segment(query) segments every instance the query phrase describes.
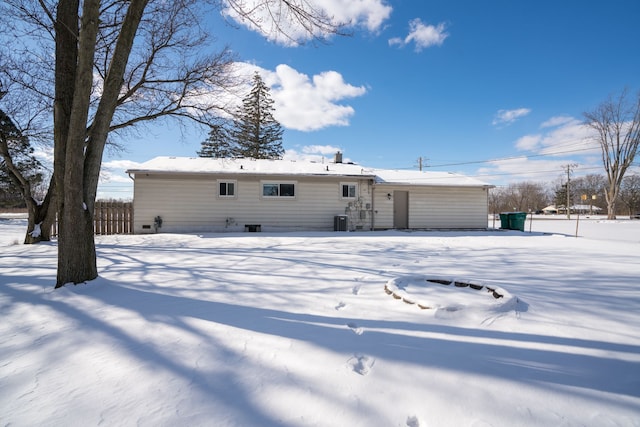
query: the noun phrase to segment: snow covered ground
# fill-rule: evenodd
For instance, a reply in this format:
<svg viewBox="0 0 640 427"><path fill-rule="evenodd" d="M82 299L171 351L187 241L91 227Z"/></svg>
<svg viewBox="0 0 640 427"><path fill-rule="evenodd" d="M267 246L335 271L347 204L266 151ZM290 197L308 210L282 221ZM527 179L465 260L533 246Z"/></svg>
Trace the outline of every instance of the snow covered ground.
<svg viewBox="0 0 640 427"><path fill-rule="evenodd" d="M575 238L575 221L543 220L532 222L533 233L514 231L454 232L260 233L177 235L100 236L98 240L100 278L88 284L54 290L56 243L23 246L24 219L0 220L0 426L477 426L640 426L640 221L580 220L579 237Z"/></svg>

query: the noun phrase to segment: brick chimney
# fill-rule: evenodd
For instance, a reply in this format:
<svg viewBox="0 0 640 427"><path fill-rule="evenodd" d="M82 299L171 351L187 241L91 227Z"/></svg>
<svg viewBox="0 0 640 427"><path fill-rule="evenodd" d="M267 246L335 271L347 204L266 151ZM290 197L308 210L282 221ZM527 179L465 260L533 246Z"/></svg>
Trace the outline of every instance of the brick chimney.
<svg viewBox="0 0 640 427"><path fill-rule="evenodd" d="M343 161L343 156L341 152L339 151L337 152L336 153L334 159L334 163L342 163Z"/></svg>

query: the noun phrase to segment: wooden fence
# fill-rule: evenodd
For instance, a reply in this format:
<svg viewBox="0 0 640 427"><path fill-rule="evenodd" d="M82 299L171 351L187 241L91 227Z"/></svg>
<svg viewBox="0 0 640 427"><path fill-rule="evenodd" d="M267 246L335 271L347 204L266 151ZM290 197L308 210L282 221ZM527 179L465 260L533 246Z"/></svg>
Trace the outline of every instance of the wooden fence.
<svg viewBox="0 0 640 427"><path fill-rule="evenodd" d="M94 234L99 235L128 234L133 234L133 202L103 201L98 201L95 203L94 216ZM57 222L52 225L52 236L57 235Z"/></svg>
<svg viewBox="0 0 640 427"><path fill-rule="evenodd" d="M94 218L94 233L98 235L129 234L133 234L133 203L129 202L121 202L99 201L95 203Z"/></svg>

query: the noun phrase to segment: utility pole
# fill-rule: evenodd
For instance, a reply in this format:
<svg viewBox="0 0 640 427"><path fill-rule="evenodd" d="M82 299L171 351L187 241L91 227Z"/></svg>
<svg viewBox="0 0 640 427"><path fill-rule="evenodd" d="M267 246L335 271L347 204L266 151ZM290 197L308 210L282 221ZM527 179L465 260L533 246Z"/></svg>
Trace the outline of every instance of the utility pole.
<svg viewBox="0 0 640 427"><path fill-rule="evenodd" d="M567 169L566 170L567 175L566 194L566 203L567 219L570 219L570 179L571 173L574 167L575 168L579 165L575 164L569 164L562 167Z"/></svg>
<svg viewBox="0 0 640 427"><path fill-rule="evenodd" d="M422 156L417 159L418 163L418 165L419 171L423 171L423 166L427 168L426 161L430 159L426 158L423 158ZM424 166L423 164L424 162Z"/></svg>

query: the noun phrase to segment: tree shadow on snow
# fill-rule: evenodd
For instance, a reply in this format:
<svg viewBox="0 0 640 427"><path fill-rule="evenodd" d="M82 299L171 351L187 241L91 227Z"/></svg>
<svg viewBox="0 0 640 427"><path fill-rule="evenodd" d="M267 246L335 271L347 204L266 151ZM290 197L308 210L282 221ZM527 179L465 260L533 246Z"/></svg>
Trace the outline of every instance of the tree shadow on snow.
<svg viewBox="0 0 640 427"><path fill-rule="evenodd" d="M544 384L571 387L636 397L640 397L640 389L637 378L629 373L638 372L638 364L627 360L584 353L624 353L635 355L640 354L640 346L590 340L512 332L506 332L441 325L314 315L213 301L206 301L123 286L103 280L99 289L78 289L77 292L98 300L107 305L123 308L139 314L151 324L162 322L182 329L192 334L201 334L201 330L193 328L185 319L198 319L216 324L310 343L341 354L365 354L371 357L431 368L439 368L466 373L534 384L539 387ZM138 358L155 361L159 366L177 375L197 382L204 392L224 401L225 396L246 394L246 389L231 393L228 387L237 387L238 383L222 377L214 381L198 380L194 373L163 353L161 349L145 344L145 338L128 333L61 301L42 301L69 316L119 341ZM254 414L243 414L252 424L271 425L276 422L257 409ZM406 331L447 335L446 339L433 336L421 337L406 335ZM367 331L355 341L351 329L356 326ZM12 297L16 299L28 299L32 297L14 289ZM224 342L212 344L219 351ZM523 347L513 346L514 341L525 344ZM224 402L232 407L239 402ZM252 405L242 404L243 410ZM553 349L543 349L550 346L558 346ZM478 342L478 337L488 342ZM474 338L473 342L464 339Z"/></svg>

